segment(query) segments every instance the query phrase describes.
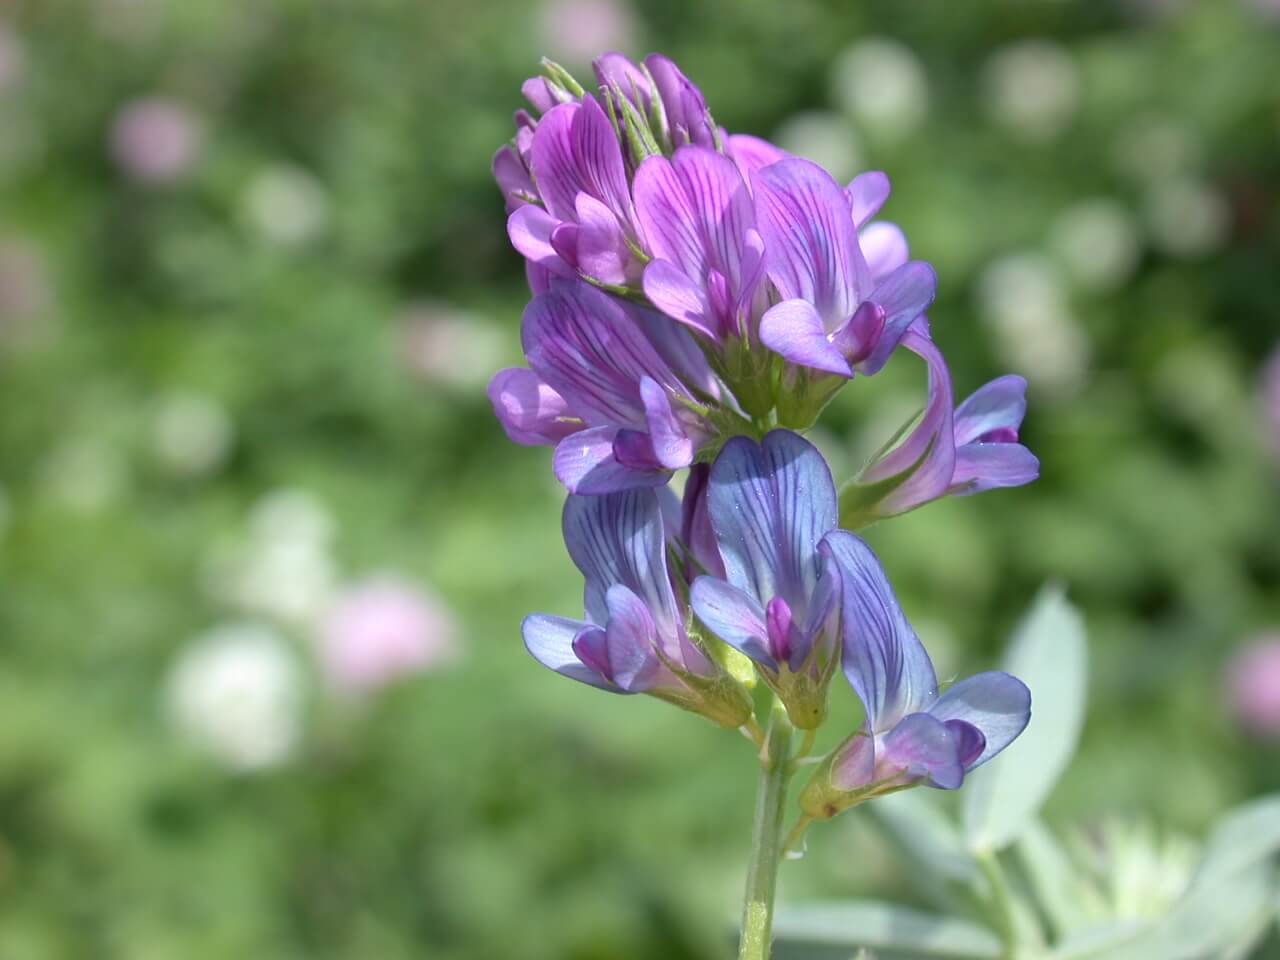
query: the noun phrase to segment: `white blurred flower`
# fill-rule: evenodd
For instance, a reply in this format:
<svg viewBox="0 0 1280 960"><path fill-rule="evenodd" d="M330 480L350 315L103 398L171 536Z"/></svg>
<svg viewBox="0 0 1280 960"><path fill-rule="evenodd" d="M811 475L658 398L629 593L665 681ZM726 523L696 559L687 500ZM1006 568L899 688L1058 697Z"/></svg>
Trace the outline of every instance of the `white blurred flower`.
<svg viewBox="0 0 1280 960"><path fill-rule="evenodd" d="M195 165L203 146L204 138L203 125L190 106L173 98L154 96L129 102L116 114L111 133L111 152L117 164L125 174L136 181L152 184L169 184L181 178Z"/></svg>
<svg viewBox="0 0 1280 960"><path fill-rule="evenodd" d="M976 290L978 312L991 329L997 350L1006 364L1029 379L1034 389L1061 395L1070 394L1081 386L1086 375L1089 357L1089 344L1069 306L1065 288L1052 263L1040 254L1025 252L1008 255L988 265L978 278Z"/></svg>
<svg viewBox="0 0 1280 960"><path fill-rule="evenodd" d="M1160 835L1150 823L1145 821L1128 822L1113 819L1104 821L1088 832L1078 832L1069 838L1069 845L1095 878L1094 889L1102 900L1089 905L1098 916L1113 919L1133 919L1164 916L1186 890L1199 857L1198 844L1179 834Z"/></svg>
<svg viewBox="0 0 1280 960"><path fill-rule="evenodd" d="M432 669L456 655L457 625L443 602L430 592L394 575L379 575L351 585L337 595L322 619L317 635L318 652L325 677L334 689L347 695L371 692L401 677Z"/></svg>
<svg viewBox="0 0 1280 960"><path fill-rule="evenodd" d="M1076 65L1069 51L1057 44L1044 40L1025 40L995 52L984 68L983 75L987 109L993 120L1016 138L1029 143L1046 143L1062 134L1072 122L1078 104L1080 82Z"/></svg>
<svg viewBox="0 0 1280 960"><path fill-rule="evenodd" d="M97 511L119 498L127 484L126 464L116 447L104 438L96 436L81 436L67 439L54 448L43 461L40 471L44 487L60 502L71 509L87 513Z"/></svg>
<svg viewBox="0 0 1280 960"><path fill-rule="evenodd" d="M1146 199L1146 218L1153 244L1170 255L1182 258L1196 258L1209 254L1222 246L1226 239L1229 226L1229 211L1225 199L1207 183L1191 178L1179 178L1153 184Z"/></svg>
<svg viewBox="0 0 1280 960"><path fill-rule="evenodd" d="M18 85L23 76L26 56L22 42L12 27L8 22L0 20L0 93L4 93Z"/></svg>
<svg viewBox="0 0 1280 960"><path fill-rule="evenodd" d="M629 6L621 0L550 0L541 7L538 24L541 41L536 45L553 59L564 60L572 64L586 64L605 51L630 49L635 46L635 21Z"/></svg>
<svg viewBox="0 0 1280 960"><path fill-rule="evenodd" d="M502 362L506 352L507 338L504 332L481 316L446 303L438 302L423 302L409 305L401 315L399 323L403 356L412 371L426 381L469 390L483 385Z"/></svg>
<svg viewBox="0 0 1280 960"><path fill-rule="evenodd" d="M329 200L323 184L309 172L297 167L280 165L266 168L251 179L243 195L242 210L246 223L264 240L283 247L301 246L319 236L326 228L330 219Z"/></svg>
<svg viewBox="0 0 1280 960"><path fill-rule="evenodd" d="M1200 166L1204 150L1200 138L1179 118L1171 115L1151 114L1135 118L1124 126L1112 148L1116 168L1144 187L1152 183L1190 174Z"/></svg>
<svg viewBox="0 0 1280 960"><path fill-rule="evenodd" d="M1256 637L1235 652L1227 666L1225 676L1226 697L1230 711L1242 728L1253 735L1273 739L1280 739L1280 633L1273 632Z"/></svg>
<svg viewBox="0 0 1280 960"><path fill-rule="evenodd" d="M206 587L217 600L243 610L295 625L312 625L331 597L337 574L331 544L334 522L327 508L311 494L300 490L282 490L264 496L252 510L247 538L216 544L206 563Z"/></svg>
<svg viewBox="0 0 1280 960"><path fill-rule="evenodd" d="M166 680L167 710L180 733L230 769L245 772L275 766L287 759L299 742L302 730L302 695L298 665L284 640L270 628L256 623L238 623L218 627L196 639L180 653Z"/></svg>
<svg viewBox="0 0 1280 960"><path fill-rule="evenodd" d="M1074 205L1062 213L1051 226L1050 245L1077 284L1084 289L1101 292L1114 290L1133 277L1141 252L1139 229L1134 217L1124 206L1109 198L1094 198Z"/></svg>
<svg viewBox="0 0 1280 960"><path fill-rule="evenodd" d="M152 437L152 448L157 459L173 473L185 476L200 476L214 471L225 462L234 438L234 425L225 408L213 398L197 393L179 392L162 397L155 409Z"/></svg>
<svg viewBox="0 0 1280 960"><path fill-rule="evenodd" d="M891 38L873 37L859 42L840 55L833 65L831 77L832 94L835 101L873 135L888 140L900 139L918 128L927 114L929 102L928 82L923 65L911 49Z"/></svg>
<svg viewBox="0 0 1280 960"><path fill-rule="evenodd" d="M787 118L776 132L775 141L781 148L792 154L808 159L821 166L840 182L847 181L862 168L861 152L855 133L844 116L829 111L806 111Z"/></svg>

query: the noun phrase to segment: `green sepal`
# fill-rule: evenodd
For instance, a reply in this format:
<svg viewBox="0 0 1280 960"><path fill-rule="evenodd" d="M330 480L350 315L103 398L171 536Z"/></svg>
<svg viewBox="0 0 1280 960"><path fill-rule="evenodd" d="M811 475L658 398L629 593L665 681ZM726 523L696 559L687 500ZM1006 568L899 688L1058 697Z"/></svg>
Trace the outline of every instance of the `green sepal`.
<svg viewBox="0 0 1280 960"><path fill-rule="evenodd" d="M569 71L559 64L547 58L542 58L541 64L547 77L553 84L567 92L571 97L580 99L585 93L585 89L573 76Z"/></svg>

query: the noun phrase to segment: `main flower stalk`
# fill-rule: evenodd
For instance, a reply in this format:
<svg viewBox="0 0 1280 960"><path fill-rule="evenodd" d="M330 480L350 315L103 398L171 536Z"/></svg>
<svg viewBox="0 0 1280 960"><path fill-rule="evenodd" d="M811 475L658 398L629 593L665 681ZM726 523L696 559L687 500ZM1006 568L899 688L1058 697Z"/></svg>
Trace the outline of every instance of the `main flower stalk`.
<svg viewBox="0 0 1280 960"><path fill-rule="evenodd" d="M778 868L784 854L783 829L786 798L792 771L792 742L794 729L781 703L775 698L760 758L760 775L753 826L752 849L743 904L739 960L768 960L771 948L771 935Z"/></svg>

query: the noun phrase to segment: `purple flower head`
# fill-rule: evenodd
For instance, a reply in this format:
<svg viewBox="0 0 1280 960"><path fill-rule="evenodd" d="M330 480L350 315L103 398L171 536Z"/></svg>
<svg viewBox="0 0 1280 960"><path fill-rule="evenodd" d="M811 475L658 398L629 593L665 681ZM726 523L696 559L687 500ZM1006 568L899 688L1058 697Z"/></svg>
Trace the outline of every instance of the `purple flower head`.
<svg viewBox="0 0 1280 960"><path fill-rule="evenodd" d="M508 220L508 233L514 247L530 261L557 275L569 277L581 275L615 287L638 286L643 262L623 155L613 124L594 97L585 94L581 101L556 105L537 122L530 145L528 166L541 205L529 202L518 205ZM495 173L508 198L522 198L525 185L515 164L519 149L509 148L495 157Z"/></svg>
<svg viewBox="0 0 1280 960"><path fill-rule="evenodd" d="M688 146L678 149L671 159L652 155L638 169L634 184L635 207L653 259L644 270L643 286L646 296L659 310L717 344L729 338L747 338L753 303L764 275L764 244L755 227L755 216L750 194L736 164L726 156L706 147Z"/></svg>
<svg viewBox="0 0 1280 960"><path fill-rule="evenodd" d="M693 584L690 603L699 619L723 641L750 658L786 706L793 723L808 730L818 726L826 714L826 688L838 658L839 581L825 538L837 526L837 500L829 469L818 450L794 433L775 429L760 444L741 436L727 442L711 468L707 498L710 516L725 571L724 577L701 576Z"/></svg>
<svg viewBox="0 0 1280 960"><path fill-rule="evenodd" d="M901 443L875 459L841 494L843 525L856 528L874 520L903 513L948 494L967 495L995 488L1025 485L1039 477L1039 462L1035 456L1017 440L1026 405L1026 380L1017 376L1003 376L985 385L953 410L951 378L946 364L923 319L912 326L902 340L903 346L923 359L928 369L928 397L922 417Z"/></svg>
<svg viewBox="0 0 1280 960"><path fill-rule="evenodd" d="M522 340L530 371L502 370L490 384L489 393L495 412L513 441L526 444L557 444L554 462L556 474L571 492L599 494L635 487L665 485L672 471L690 465L700 447L714 435L696 393L714 403L714 378L687 334L649 311L626 305L581 281L559 281L531 301L522 320Z"/></svg>
<svg viewBox="0 0 1280 960"><path fill-rule="evenodd" d="M842 577L843 671L866 710L862 728L831 754L802 793L801 802L806 814L823 819L877 794L921 784L947 789L959 788L966 774L1000 752L1020 734L1030 719L1031 694L1021 681L1003 672L988 672L962 680L939 695L937 678L927 653L905 616L877 558L865 542L854 535L840 530L826 540Z"/></svg>
<svg viewBox="0 0 1280 960"><path fill-rule="evenodd" d="M668 575L663 510L656 491L644 489L597 496L569 496L563 515L564 538L571 557L585 578L584 602L587 619L581 620L534 613L523 621L522 631L526 648L539 662L568 677L613 693L647 693L704 715L728 728L742 725L753 709L748 694L695 644L686 630L686 613L679 604Z"/></svg>
<svg viewBox="0 0 1280 960"><path fill-rule="evenodd" d="M937 281L931 266L919 261L903 262L884 273L885 264L893 262L894 250L877 248L877 266L883 275L876 276L859 242L858 227L877 211L888 191L887 177L870 173L852 182L850 191L840 187L822 168L805 159L788 158L757 170L752 181L759 230L764 240L769 276L781 299L760 319L761 342L798 367L847 379L857 372L872 375L882 367L911 324L932 303Z"/></svg>
<svg viewBox="0 0 1280 960"><path fill-rule="evenodd" d="M1243 729L1256 736L1272 739L1280 738L1280 633L1269 633L1255 638L1247 645L1235 652L1227 666L1225 677L1228 706Z"/></svg>

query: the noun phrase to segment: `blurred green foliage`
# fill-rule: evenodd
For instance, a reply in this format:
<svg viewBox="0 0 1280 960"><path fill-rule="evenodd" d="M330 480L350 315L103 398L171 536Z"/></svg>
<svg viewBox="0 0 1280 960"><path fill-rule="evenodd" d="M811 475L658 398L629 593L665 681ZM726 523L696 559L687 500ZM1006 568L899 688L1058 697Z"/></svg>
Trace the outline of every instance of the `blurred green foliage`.
<svg viewBox="0 0 1280 960"><path fill-rule="evenodd" d="M0 359L0 956L7 957L688 958L724 956L745 857L754 773L747 742L647 699L611 699L542 671L520 648L518 618L534 609L577 615L580 588L558 538L559 501L545 451L512 447L491 418L482 387L491 368L518 361L518 320L526 295L487 166L540 54L572 52L592 3L294 0L258 4L195 0L6 0L0 9ZM1033 487L935 504L869 534L945 674L984 666L1042 581L1060 578L1090 623L1093 695L1081 750L1049 809L1050 821L1141 813L1170 828L1198 830L1229 803L1280 786L1276 746L1238 734L1222 702L1221 665L1248 635L1280 622L1280 511L1255 378L1280 332L1280 22L1265 0L1012 3L638 0L596 30L636 54L659 48L681 63L729 129L807 141L857 167L887 169L896 186L887 210L941 275L933 324L963 393L1006 369L1033 381L1025 439L1044 462ZM228 773L177 735L165 708L165 678L189 640L245 612L209 585L210 555L245 529L253 503L281 487L307 490L334 515L336 564L347 577L394 567L442 594L461 623L460 658L354 705L328 695L310 665L307 626L281 623L307 669L305 735L288 762L256 773ZM868 819L855 815L812 833L808 859L784 868L782 896L909 895L910 881ZM842 394L818 437L832 459L852 465L916 400L921 373L904 360ZM190 164L165 183L130 175L118 143L122 108L153 96L187 105L195 132ZM193 470L156 445L157 417L174 394L205 397L233 426L226 454ZM1067 214L1101 198L1112 229L1091 233ZM839 691L833 727L854 722L853 697ZM887 124L876 97L899 97Z"/></svg>

